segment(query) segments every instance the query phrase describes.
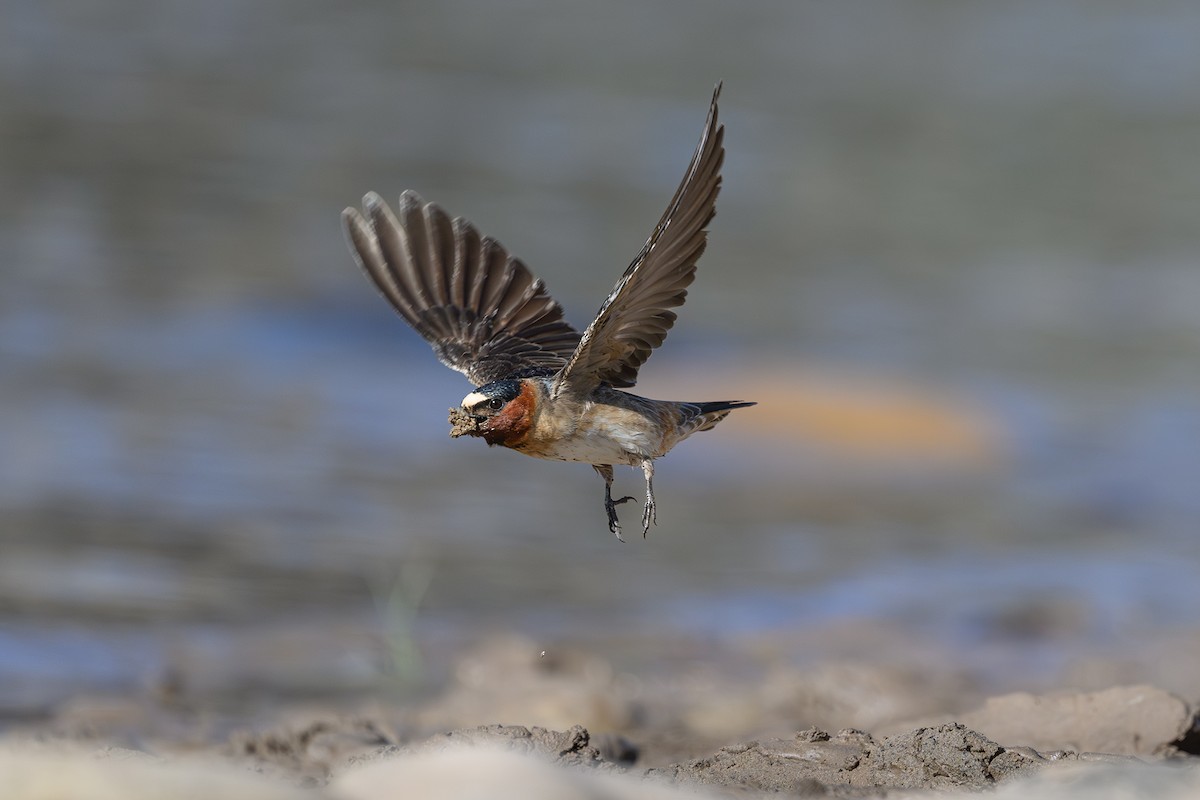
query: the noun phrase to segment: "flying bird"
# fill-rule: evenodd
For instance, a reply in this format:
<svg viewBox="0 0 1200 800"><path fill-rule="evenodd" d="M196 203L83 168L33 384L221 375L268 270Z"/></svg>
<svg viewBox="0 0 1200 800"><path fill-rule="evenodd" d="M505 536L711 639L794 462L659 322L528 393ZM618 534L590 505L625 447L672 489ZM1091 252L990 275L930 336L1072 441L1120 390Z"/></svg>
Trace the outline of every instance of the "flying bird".
<svg viewBox="0 0 1200 800"><path fill-rule="evenodd" d="M613 465L641 467L647 487L641 522L644 537L657 518L653 486L654 462L691 434L715 427L731 410L755 404L741 401L681 402L654 400L623 391L635 385L640 367L665 338L695 276L721 184L724 127L718 124L719 83L714 92L702 136L679 186L654 230L582 334L564 320L562 308L522 262L463 218L453 218L412 191L404 191L394 212L375 192L364 196L362 212L350 207L341 214L350 250L376 287L410 325L431 344L438 359L463 374L476 386L450 414L451 436L469 435L540 459L590 463L605 482L604 504L610 531L623 541L615 507L636 498L612 498Z"/></svg>

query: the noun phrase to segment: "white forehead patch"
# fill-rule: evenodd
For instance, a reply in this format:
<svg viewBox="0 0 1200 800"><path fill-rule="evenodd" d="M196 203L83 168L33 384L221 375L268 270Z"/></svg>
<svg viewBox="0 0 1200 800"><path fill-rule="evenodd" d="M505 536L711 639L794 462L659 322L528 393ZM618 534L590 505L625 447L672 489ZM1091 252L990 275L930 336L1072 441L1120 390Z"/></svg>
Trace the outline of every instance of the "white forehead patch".
<svg viewBox="0 0 1200 800"><path fill-rule="evenodd" d="M490 398L482 393L478 392L473 392L469 394L462 400L461 407L465 409L471 408L482 403L487 403Z"/></svg>

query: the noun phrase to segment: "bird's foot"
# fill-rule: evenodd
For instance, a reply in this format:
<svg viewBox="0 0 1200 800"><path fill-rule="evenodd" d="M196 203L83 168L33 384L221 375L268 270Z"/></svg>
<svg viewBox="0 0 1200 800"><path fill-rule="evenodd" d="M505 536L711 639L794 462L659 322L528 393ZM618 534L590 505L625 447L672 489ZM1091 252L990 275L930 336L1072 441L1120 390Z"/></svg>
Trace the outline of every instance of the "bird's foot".
<svg viewBox="0 0 1200 800"><path fill-rule="evenodd" d="M653 486L654 463L652 459L644 459L641 463L646 482L646 499L642 517L643 537L646 538L651 524L656 524L656 507Z"/></svg>
<svg viewBox="0 0 1200 800"><path fill-rule="evenodd" d="M620 526L616 512L616 506L623 503L636 499L631 496L625 496L619 499L613 500L610 495L605 497L605 509L607 514L609 527L610 531L621 541L625 541L621 535L621 531Z"/></svg>
<svg viewBox="0 0 1200 800"><path fill-rule="evenodd" d="M644 506L642 518L643 535L644 539L648 535L648 531L651 524L656 524L656 505L653 496L649 495Z"/></svg>

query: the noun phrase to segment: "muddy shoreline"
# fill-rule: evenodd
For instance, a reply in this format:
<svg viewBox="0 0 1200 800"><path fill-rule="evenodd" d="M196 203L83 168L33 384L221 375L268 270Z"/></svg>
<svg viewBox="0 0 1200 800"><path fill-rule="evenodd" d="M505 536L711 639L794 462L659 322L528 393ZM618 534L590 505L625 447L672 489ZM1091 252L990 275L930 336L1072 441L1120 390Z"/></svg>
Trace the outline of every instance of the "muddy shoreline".
<svg viewBox="0 0 1200 800"><path fill-rule="evenodd" d="M431 796L472 797L481 786L500 796L551 797L802 796L871 797L993 790L1073 798L1076 784L1133 791L1165 781L1157 792L1200 790L1200 736L1194 703L1151 685L1126 685L1097 690L1006 694L948 712L958 699L936 681L917 681L903 668L850 663L750 679L744 675L706 673L639 675L622 671L598 654L579 651L535 652L527 640L506 637L458 659L444 688L426 698L367 696L359 700L279 703L251 714L206 706L181 684L138 696L83 696L64 703L43 720L9 720L0 747L0 770L16 777L15 799L43 797L47 788L76 797L198 797L216 791L230 797L384 798L412 791ZM874 719L868 730L853 726Z"/></svg>

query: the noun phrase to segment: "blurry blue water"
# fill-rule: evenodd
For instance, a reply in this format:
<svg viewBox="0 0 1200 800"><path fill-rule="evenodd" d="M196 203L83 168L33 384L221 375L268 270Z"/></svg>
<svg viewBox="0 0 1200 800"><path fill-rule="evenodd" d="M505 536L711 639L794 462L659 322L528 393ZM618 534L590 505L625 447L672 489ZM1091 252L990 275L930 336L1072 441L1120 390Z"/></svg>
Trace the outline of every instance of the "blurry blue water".
<svg viewBox="0 0 1200 800"><path fill-rule="evenodd" d="M8 714L34 713L90 688L118 692L137 691L146 688L152 680L162 676L162 653L153 633L143 630L105 630L102 634L85 627L71 625L48 629L44 624L30 625L8 624L0 628L0 680L4 688L0 692L0 704Z"/></svg>
<svg viewBox="0 0 1200 800"><path fill-rule="evenodd" d="M1002 640L1014 635L996 624L1005 615L1041 601L1068 600L1086 611L1086 624L1055 642L1063 658L1071 657L1071 648L1090 642L1111 643L1136 626L1179 626L1194 622L1191 604L1200 594L1193 584L1194 563L1129 547L1099 554L1073 551L1051 545L1036 551L1001 555L983 552L955 552L921 559L894 557L885 566L873 563L807 590L757 590L748 587L738 594L697 603L695 598L682 599L655 612L678 627L703 636L718 632L767 632L827 624L838 619L880 620L925 633L933 633L946 643L968 648L993 639Z"/></svg>
<svg viewBox="0 0 1200 800"><path fill-rule="evenodd" d="M372 624L367 594L375 570L394 577L417 554L434 565L434 587L421 618L425 631L504 628L576 638L638 621L630 630L716 638L810 627L850 620L881 620L970 653L1000 642L1013 662L1048 673L1081 653L1114 646L1131 631L1186 625L1200 600L1200 583L1191 580L1200 557L1191 523L1200 509L1188 478L1200 473L1200 406L1168 388L1143 387L1134 402L1106 412L1106 438L1070 414L1073 389L1022 386L984 398L1010 433L1010 464L966 481L928 477L915 481L903 465L857 477L853 470L806 487L816 465L810 452L783 459L756 436L707 435L662 462L659 482L661 526L645 541L618 546L600 524L597 484L587 470L545 464L447 439L443 410L469 388L398 323L367 320L334 308L281 307L130 321L88 344L99 353L121 353L110 375L94 384L35 386L7 432L19 451L38 455L0 462L0 500L11 513L50 505L72 510L44 542L23 535L0 579L9 607L29 609L12 619L0 644L0 670L9 707L36 705L81 685L138 687L167 668L169 641L127 623L80 628L70 616L173 619L183 626L214 618L270 622L314 605ZM8 363L40 381L42 352L21 333L54 329L25 315L3 331ZM1079 612L1067 629L1023 634L1008 621L1062 609ZM852 509L857 494L877 510L834 523L805 518L804 504ZM122 514L123 533L89 533L88 515ZM197 546L215 553L207 571L193 563ZM797 512L786 501L794 486L807 498Z"/></svg>

